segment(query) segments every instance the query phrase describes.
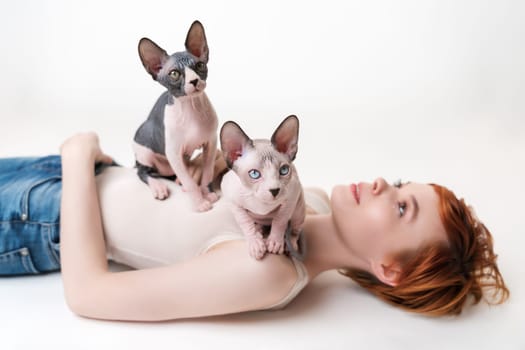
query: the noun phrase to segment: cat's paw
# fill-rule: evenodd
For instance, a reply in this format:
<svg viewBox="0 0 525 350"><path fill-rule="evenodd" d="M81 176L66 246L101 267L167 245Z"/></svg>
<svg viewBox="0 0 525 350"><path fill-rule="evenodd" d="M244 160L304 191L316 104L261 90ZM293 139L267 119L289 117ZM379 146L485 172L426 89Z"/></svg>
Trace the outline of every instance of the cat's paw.
<svg viewBox="0 0 525 350"><path fill-rule="evenodd" d="M170 192L168 187L162 180L150 177L148 179L148 185L155 199L162 200L168 198Z"/></svg>
<svg viewBox="0 0 525 350"><path fill-rule="evenodd" d="M270 234L270 235L267 239L266 245L268 252L275 254L283 254L284 250L284 237L273 234Z"/></svg>
<svg viewBox="0 0 525 350"><path fill-rule="evenodd" d="M214 192L209 192L204 195L204 196L206 199L212 203L216 202L219 198L219 196Z"/></svg>
<svg viewBox="0 0 525 350"><path fill-rule="evenodd" d="M259 260L263 258L266 252L266 245L261 235L254 235L249 237L248 236L247 242L250 256L251 256L257 260Z"/></svg>
<svg viewBox="0 0 525 350"><path fill-rule="evenodd" d="M203 199L197 202L195 207L196 211L201 212L209 211L212 207L213 207L211 202L206 199Z"/></svg>

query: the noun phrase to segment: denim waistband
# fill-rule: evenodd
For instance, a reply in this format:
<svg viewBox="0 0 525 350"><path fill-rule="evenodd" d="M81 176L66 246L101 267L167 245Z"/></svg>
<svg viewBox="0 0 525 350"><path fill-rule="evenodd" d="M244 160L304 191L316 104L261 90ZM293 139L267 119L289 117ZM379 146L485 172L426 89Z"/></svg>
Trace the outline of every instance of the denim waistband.
<svg viewBox="0 0 525 350"><path fill-rule="evenodd" d="M18 158L0 159L0 221L15 220L52 223L59 222L60 203L62 186L62 174L61 157L57 155L35 158ZM93 171L98 175L109 166L118 166L116 162L112 164L96 164Z"/></svg>

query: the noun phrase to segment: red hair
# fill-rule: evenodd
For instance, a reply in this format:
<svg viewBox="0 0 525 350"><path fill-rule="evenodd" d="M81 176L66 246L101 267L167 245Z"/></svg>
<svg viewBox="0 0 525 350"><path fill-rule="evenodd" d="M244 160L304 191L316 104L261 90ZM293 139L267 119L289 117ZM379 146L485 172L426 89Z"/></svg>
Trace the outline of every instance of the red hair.
<svg viewBox="0 0 525 350"><path fill-rule="evenodd" d="M383 283L367 271L352 269L340 271L383 300L406 310L432 316L459 315L470 297L476 305L483 297L489 304L501 304L508 298L509 293L496 263L497 256L493 250L493 241L491 233L476 217L462 199L457 199L453 192L442 186L431 184L439 198L438 208L440 217L447 234L448 244L434 244L423 247L415 252L405 252L398 254L397 259L403 266L398 285L392 286ZM491 294L487 296L489 289Z"/></svg>

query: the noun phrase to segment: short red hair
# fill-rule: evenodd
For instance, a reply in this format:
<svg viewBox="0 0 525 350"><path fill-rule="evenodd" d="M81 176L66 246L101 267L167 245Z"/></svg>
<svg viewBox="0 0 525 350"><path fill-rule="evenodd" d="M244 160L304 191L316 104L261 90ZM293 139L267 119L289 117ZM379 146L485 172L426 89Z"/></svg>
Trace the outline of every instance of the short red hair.
<svg viewBox="0 0 525 350"><path fill-rule="evenodd" d="M493 240L490 232L475 216L462 199L457 199L453 192L442 186L431 184L439 198L439 215L448 237L448 245L437 243L423 247L415 252L405 252L398 254L398 260L403 266L398 285L394 286L384 284L368 271L352 269L340 271L383 300L409 311L432 316L459 315L470 296L476 305L483 297L489 304L501 304L508 298L509 293L496 263L497 256L493 250ZM489 288L492 292L490 298L486 296Z"/></svg>

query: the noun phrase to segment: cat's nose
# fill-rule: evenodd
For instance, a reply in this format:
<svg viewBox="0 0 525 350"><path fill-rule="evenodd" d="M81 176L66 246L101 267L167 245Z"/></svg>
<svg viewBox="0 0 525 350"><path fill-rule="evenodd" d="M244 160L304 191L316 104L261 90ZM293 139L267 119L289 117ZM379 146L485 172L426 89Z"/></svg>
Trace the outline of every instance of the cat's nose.
<svg viewBox="0 0 525 350"><path fill-rule="evenodd" d="M197 87L198 81L198 79L194 79L189 82L195 87Z"/></svg>
<svg viewBox="0 0 525 350"><path fill-rule="evenodd" d="M280 188L276 188L268 190L270 191L274 198L277 196L280 191Z"/></svg>

